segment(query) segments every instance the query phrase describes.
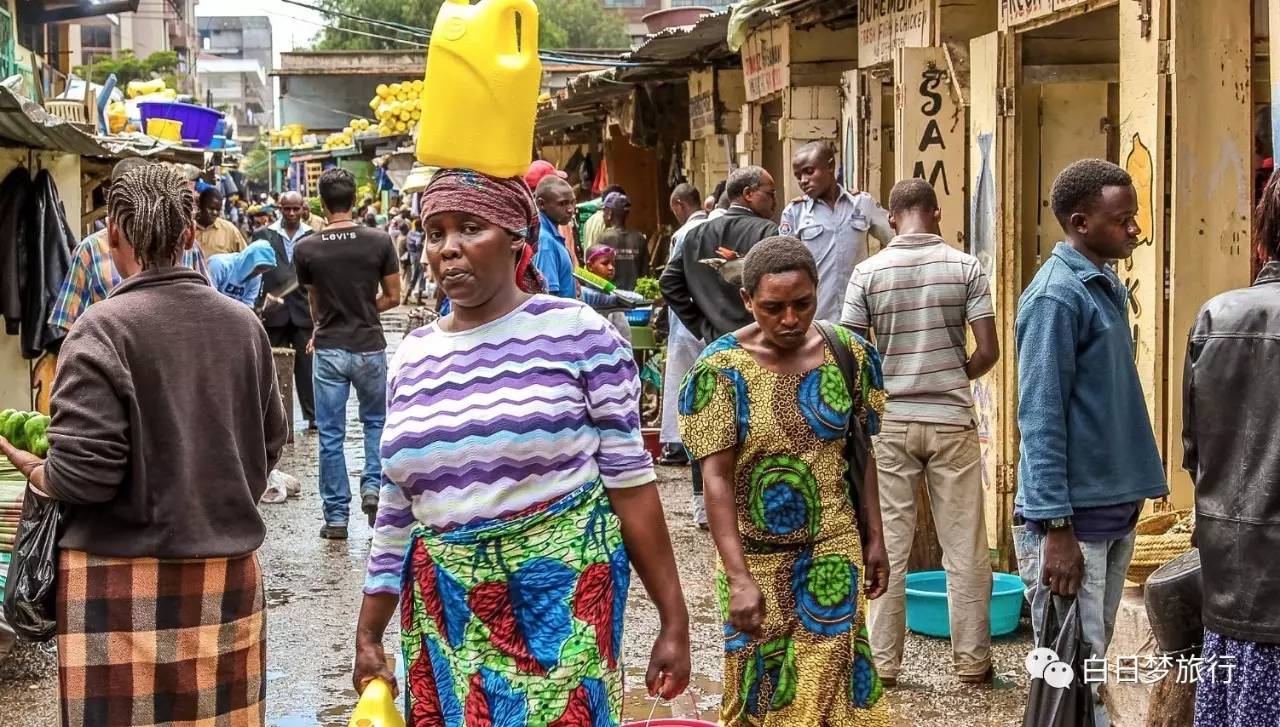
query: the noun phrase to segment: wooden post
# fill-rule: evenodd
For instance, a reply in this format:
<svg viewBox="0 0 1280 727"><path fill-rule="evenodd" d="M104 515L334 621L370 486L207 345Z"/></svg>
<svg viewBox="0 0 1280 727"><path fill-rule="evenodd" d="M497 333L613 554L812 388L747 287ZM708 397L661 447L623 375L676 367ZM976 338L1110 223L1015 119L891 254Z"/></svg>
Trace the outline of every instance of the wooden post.
<svg viewBox="0 0 1280 727"><path fill-rule="evenodd" d="M294 376L295 354L293 348L273 348L273 353L278 387L280 391L285 409L288 431L287 443L294 442Z"/></svg>
<svg viewBox="0 0 1280 727"><path fill-rule="evenodd" d="M1120 7L1120 164L1133 175L1139 203L1138 224L1142 228L1141 243L1130 259L1119 264L1118 271L1131 296L1130 317L1138 372L1157 441L1163 440L1167 427L1165 419L1166 382L1165 293L1168 243L1166 192L1168 169L1166 159L1169 129L1166 119L1169 110L1168 19L1170 0L1152 0L1147 19L1138 5Z"/></svg>
<svg viewBox="0 0 1280 727"><path fill-rule="evenodd" d="M1251 228L1250 207L1252 196L1251 74L1252 54L1251 8L1249 0L1220 0L1211 4L1193 0L1173 0L1170 16L1170 102L1172 106L1172 163L1170 171L1170 225L1167 371L1168 381L1164 450L1174 504L1179 508L1192 504L1194 489L1182 468L1182 372L1189 330L1201 306L1213 295L1249 284Z"/></svg>
<svg viewBox="0 0 1280 727"><path fill-rule="evenodd" d="M1009 126L1013 123L1003 44L1009 42L1007 36L994 31L970 41L969 178L968 251L980 260L991 287L998 334L1006 352L994 370L972 384L979 439L982 449L982 476L988 544L997 551L999 565L1008 568L1013 560L1011 538L1013 503L1012 478L1005 477L1017 459L1017 445L1007 446L1008 419L1002 405L1016 395L1016 378L1003 370L1013 358L1009 355L1018 290L1012 286L1014 263L1013 247L1005 243L1013 237L1009 218L1002 214L1001 195L1010 181L1007 177L1011 150Z"/></svg>

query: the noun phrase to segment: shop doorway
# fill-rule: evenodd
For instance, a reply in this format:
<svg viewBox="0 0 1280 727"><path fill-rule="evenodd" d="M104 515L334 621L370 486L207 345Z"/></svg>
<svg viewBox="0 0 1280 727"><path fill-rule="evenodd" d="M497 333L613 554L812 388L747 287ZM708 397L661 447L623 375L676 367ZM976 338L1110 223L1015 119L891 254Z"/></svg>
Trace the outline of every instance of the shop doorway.
<svg viewBox="0 0 1280 727"><path fill-rule="evenodd" d="M785 160L783 144L780 138L780 126L783 115L783 102L780 96L761 105L761 164L774 178L778 192L774 220L778 220L785 205L789 201L782 196L786 177L791 175L789 160Z"/></svg>
<svg viewBox="0 0 1280 727"><path fill-rule="evenodd" d="M1021 126L1022 170L1022 245L1021 288L1026 286L1063 236L1062 230L1051 209L1050 196L1053 182L1064 167L1082 158L1102 158L1119 164L1119 8L1112 6L1021 34L1020 50L1021 60L1018 113Z"/></svg>

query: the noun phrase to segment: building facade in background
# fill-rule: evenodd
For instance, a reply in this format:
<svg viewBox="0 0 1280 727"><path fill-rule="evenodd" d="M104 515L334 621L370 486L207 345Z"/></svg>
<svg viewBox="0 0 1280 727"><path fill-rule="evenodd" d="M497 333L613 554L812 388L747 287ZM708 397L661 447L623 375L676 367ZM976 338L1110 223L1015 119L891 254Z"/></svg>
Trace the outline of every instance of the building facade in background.
<svg viewBox="0 0 1280 727"><path fill-rule="evenodd" d="M115 57L125 50L131 50L136 57L143 58L160 51L176 51L180 60L175 75L182 92L196 93L196 54L198 50L195 10L196 0L139 0L136 11L85 18L66 24L65 50L57 55L65 57L67 70L90 64L104 57Z"/></svg>
<svg viewBox="0 0 1280 727"><path fill-rule="evenodd" d="M202 16L197 19L197 29L201 52L227 59L255 59L267 73L273 68L272 20L266 16Z"/></svg>
<svg viewBox="0 0 1280 727"><path fill-rule="evenodd" d="M256 143L262 131L274 125L274 104L270 74L273 69L273 48L271 19L265 16L209 16L196 19L199 42L198 76L202 91L215 107L227 113L234 122L236 140L246 148Z"/></svg>

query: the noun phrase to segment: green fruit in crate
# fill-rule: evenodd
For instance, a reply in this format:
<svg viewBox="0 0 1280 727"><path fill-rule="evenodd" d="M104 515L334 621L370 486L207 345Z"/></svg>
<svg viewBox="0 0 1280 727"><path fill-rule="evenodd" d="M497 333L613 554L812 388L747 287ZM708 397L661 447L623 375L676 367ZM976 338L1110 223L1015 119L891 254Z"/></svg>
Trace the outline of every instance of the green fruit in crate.
<svg viewBox="0 0 1280 727"><path fill-rule="evenodd" d="M32 416L24 425L25 443L25 449L35 455L42 458L46 456L49 448L47 432L51 417L43 415Z"/></svg>

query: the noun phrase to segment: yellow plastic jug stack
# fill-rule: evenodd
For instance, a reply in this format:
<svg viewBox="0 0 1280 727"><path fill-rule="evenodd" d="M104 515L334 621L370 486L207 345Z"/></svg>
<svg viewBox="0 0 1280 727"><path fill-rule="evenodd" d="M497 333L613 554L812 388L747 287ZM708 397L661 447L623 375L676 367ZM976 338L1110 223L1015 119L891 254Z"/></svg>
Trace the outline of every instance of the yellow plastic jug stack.
<svg viewBox="0 0 1280 727"><path fill-rule="evenodd" d="M472 6L465 0L446 0L439 10L430 41L422 97L423 112L416 149L417 160L425 166L469 168L496 177L522 176L530 163L542 67L538 57L538 11L532 0L483 0Z"/></svg>
<svg viewBox="0 0 1280 727"><path fill-rule="evenodd" d="M367 684L349 722L349 727L405 727L405 721L397 708L396 701L388 684L380 679L374 679Z"/></svg>

